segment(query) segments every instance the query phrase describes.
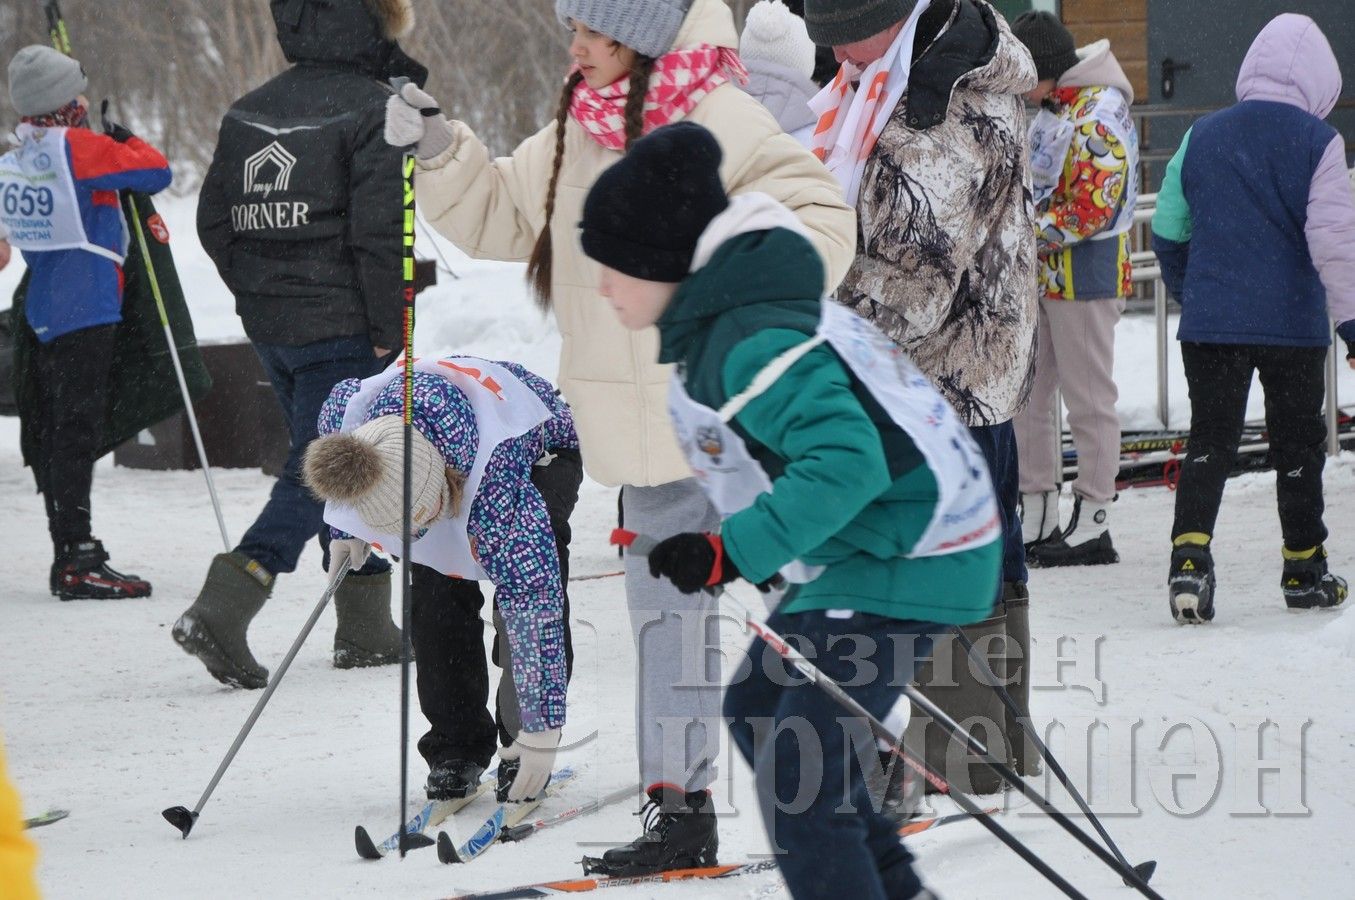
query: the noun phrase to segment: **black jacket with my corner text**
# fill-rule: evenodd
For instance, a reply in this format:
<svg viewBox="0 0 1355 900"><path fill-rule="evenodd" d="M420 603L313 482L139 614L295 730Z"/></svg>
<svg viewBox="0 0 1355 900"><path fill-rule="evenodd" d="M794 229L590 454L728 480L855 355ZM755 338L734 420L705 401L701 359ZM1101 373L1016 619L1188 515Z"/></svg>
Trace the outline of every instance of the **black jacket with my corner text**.
<svg viewBox="0 0 1355 900"><path fill-rule="evenodd" d="M271 0L281 46L293 67L237 101L223 119L215 154L202 186L197 221L201 241L233 295L247 335L254 341L296 346L333 337L366 335L375 347L395 348L401 345L402 289L402 151L385 144L383 132L389 77L406 75L422 85L427 73L386 36L379 5L366 0Z"/></svg>

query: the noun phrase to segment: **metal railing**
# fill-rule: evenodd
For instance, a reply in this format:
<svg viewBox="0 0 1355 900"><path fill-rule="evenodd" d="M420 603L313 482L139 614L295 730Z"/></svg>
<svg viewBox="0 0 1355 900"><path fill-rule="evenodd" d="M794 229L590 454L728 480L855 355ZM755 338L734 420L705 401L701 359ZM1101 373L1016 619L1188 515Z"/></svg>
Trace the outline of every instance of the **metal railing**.
<svg viewBox="0 0 1355 900"><path fill-rule="evenodd" d="M1157 395L1156 399L1158 416L1164 430L1170 430L1169 409L1169 355L1170 347L1168 294L1155 253L1149 249L1131 253L1134 283L1152 283L1155 325ZM1338 346L1333 325L1333 342L1327 358L1325 410L1328 438L1328 454L1335 457L1340 451L1338 387ZM1157 193L1139 195L1134 215L1135 225L1141 225L1150 222L1156 209ZM1060 433L1062 432L1062 403L1057 398Z"/></svg>

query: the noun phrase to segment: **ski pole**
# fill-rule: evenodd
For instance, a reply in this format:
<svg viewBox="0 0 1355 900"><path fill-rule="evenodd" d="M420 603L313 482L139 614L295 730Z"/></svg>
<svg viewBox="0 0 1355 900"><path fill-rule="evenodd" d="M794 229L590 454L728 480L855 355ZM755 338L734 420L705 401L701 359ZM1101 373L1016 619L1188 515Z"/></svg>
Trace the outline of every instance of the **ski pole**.
<svg viewBox="0 0 1355 900"><path fill-rule="evenodd" d="M640 793L641 785L631 785L601 797L588 801L573 808L562 811L548 818L504 828L497 839L504 842L520 841L540 830L552 827L593 813L603 808L623 801Z"/></svg>
<svg viewBox="0 0 1355 900"><path fill-rule="evenodd" d="M1124 867L1132 869L1146 883L1151 879L1157 864L1155 860L1148 860L1136 866L1129 863L1100 821L1037 732L1033 725L1022 714L1013 698L982 656L978 654L973 644L960 628L956 626L953 630L972 662L976 663L980 676L992 688L1037 749L1054 774L1089 820L1110 850Z"/></svg>
<svg viewBox="0 0 1355 900"><path fill-rule="evenodd" d="M183 806L170 807L162 811L162 816L182 833L184 840L188 837L202 810L256 722L328 603L350 568L345 562L330 580L324 593L272 677L263 693L237 735L196 805L191 811Z"/></svg>
<svg viewBox="0 0 1355 900"><path fill-rule="evenodd" d="M48 0L44 4L44 8L47 18L50 38L54 48L65 55L71 55L72 50L68 32L58 4L57 0Z"/></svg>
<svg viewBox="0 0 1355 900"><path fill-rule="evenodd" d="M402 155L402 188L403 298L404 302L403 341L404 370L403 379L403 414L404 420L401 576L402 612L400 751L399 851L402 860L407 852L408 757L410 692L412 579L412 455L414 387L415 269L416 213L414 179L416 162L412 147ZM392 79L392 85L397 95L408 79Z"/></svg>
<svg viewBox="0 0 1355 900"><path fill-rule="evenodd" d="M131 210L136 237L149 280L181 393L194 442L214 510L225 552L232 550L219 497L215 487L208 459L183 368L153 263L149 251L135 196L129 191L127 197Z"/></svg>
<svg viewBox="0 0 1355 900"><path fill-rule="evenodd" d="M196 450L205 478L223 542L224 551L229 552L233 548L228 537L221 505L215 486L178 350L168 318L156 272L149 251L135 197L129 190L127 195L138 245L152 290L161 324L165 334L172 362L183 399ZM69 34L57 0L47 0L44 6L48 21L50 35L55 49L69 56L73 52ZM108 101L104 100L103 115L107 115Z"/></svg>
<svg viewBox="0 0 1355 900"><path fill-rule="evenodd" d="M938 792L949 795L964 812L976 819L997 838L1070 898L1087 899L1028 847L961 792L953 791L946 779L908 752L899 738L832 679L827 676L775 631L758 621L747 608L726 590L716 588L720 595L729 600L743 618L746 626L803 676L854 716L865 721L876 738L888 745L891 752L935 787ZM653 538L616 528L612 533L612 542L637 555L646 556L657 542Z"/></svg>

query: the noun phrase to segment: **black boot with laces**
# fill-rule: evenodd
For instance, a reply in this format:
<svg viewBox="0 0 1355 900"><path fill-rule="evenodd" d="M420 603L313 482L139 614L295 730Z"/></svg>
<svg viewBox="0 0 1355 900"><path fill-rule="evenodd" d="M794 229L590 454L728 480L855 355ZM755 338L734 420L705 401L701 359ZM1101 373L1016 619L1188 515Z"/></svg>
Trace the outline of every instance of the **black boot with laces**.
<svg viewBox="0 0 1355 900"><path fill-rule="evenodd" d="M717 865L718 837L712 799L708 791L685 793L673 787L660 785L648 790L649 799L642 809L645 833L629 844L609 850L600 859L585 857L583 863L585 873L615 876L634 876L678 869L711 867Z"/></svg>

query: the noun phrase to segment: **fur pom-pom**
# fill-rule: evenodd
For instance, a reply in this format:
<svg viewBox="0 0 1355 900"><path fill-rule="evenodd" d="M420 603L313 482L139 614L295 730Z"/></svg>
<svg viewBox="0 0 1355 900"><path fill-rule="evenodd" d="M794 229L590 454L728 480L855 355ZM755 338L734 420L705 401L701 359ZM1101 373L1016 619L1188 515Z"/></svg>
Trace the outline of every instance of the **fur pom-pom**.
<svg viewBox="0 0 1355 900"><path fill-rule="evenodd" d="M383 33L388 40L397 40L406 36L412 31L414 23L414 13L412 0L366 0L367 5L381 25Z"/></svg>
<svg viewBox="0 0 1355 900"><path fill-rule="evenodd" d="M308 488L321 500L350 503L370 493L380 482L383 472L383 461L379 450L370 442L349 434L332 434L315 439L306 450L302 475Z"/></svg>

